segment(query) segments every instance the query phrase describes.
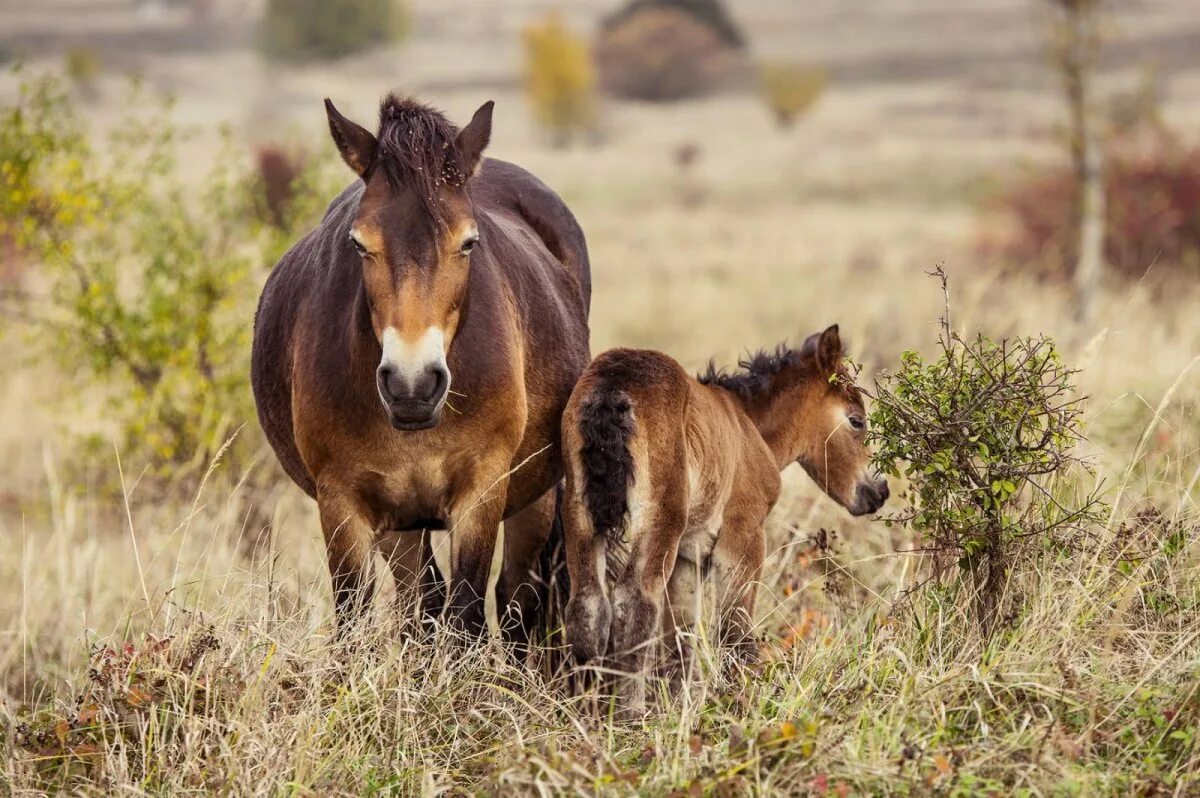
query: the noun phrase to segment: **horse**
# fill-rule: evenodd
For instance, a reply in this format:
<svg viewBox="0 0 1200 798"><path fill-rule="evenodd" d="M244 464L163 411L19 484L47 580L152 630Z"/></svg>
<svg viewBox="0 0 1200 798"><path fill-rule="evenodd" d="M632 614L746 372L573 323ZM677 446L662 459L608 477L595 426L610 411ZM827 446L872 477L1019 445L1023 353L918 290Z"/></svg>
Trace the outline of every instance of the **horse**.
<svg viewBox="0 0 1200 798"><path fill-rule="evenodd" d="M300 239L276 264L263 289L255 319L251 379L260 423L286 474L317 503L327 554L339 636L361 615L374 593L374 551L382 552L400 589L416 588L426 620L448 610L451 625L477 637L486 631L484 598L500 523L507 519L497 601L516 640L528 633L542 596L532 573L550 536L556 485L561 481L560 420L572 388L589 360L590 267L584 233L561 197L522 167L482 156L491 136L493 102L486 102L460 130L437 109L394 93L381 102L376 134L344 117L327 98L325 104L331 138L357 179L332 201L319 225ZM429 530L450 530L450 575L440 573L429 546Z"/></svg>
<svg viewBox="0 0 1200 798"><path fill-rule="evenodd" d="M781 493L780 470L797 461L826 493L855 516L877 512L890 495L887 482L875 473L866 441L867 424L862 397L847 368L837 325L808 337L798 350L784 345L739 361L740 371L730 373L714 368L693 379L673 358L655 351L616 349L603 353L586 369L567 403L562 429L566 466L564 519L570 594L565 613L566 636L575 661L581 665L600 658L624 675L618 698L631 713L644 706L645 674L659 639L671 640L697 623L703 574L712 573L720 603L717 640L743 660L755 657L751 624L758 581L765 556L764 520ZM674 648L682 667L690 656L684 636Z"/></svg>

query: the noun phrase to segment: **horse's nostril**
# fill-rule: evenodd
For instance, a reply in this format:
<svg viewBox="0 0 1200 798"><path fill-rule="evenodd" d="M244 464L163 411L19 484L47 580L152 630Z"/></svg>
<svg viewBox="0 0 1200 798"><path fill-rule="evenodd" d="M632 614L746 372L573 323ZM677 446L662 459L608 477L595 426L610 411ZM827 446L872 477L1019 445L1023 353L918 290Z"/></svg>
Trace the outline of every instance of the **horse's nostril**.
<svg viewBox="0 0 1200 798"><path fill-rule="evenodd" d="M414 389L414 397L424 401L432 403L438 400L444 392L448 382L448 373L439 366L431 366L426 368Z"/></svg>
<svg viewBox="0 0 1200 798"><path fill-rule="evenodd" d="M400 397L402 389L397 376L397 372L395 368L389 365L381 365L377 371L377 379L381 390L388 399L395 399Z"/></svg>

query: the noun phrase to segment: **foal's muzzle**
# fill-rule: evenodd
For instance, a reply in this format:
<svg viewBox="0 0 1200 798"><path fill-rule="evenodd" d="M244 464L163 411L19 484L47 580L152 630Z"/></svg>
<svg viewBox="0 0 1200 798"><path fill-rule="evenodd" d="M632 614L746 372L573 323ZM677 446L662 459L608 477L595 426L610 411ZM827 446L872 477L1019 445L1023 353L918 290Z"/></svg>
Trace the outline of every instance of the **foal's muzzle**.
<svg viewBox="0 0 1200 798"><path fill-rule="evenodd" d="M849 509L852 515L858 516L875 513L883 507L890 495L890 490L886 480L880 476L860 483L856 487L855 503Z"/></svg>
<svg viewBox="0 0 1200 798"><path fill-rule="evenodd" d="M431 428L438 423L449 388L449 373L443 364L430 364L406 373L391 363L382 363L377 370L377 383L379 394L389 414L389 419L394 428L401 430L417 430Z"/></svg>

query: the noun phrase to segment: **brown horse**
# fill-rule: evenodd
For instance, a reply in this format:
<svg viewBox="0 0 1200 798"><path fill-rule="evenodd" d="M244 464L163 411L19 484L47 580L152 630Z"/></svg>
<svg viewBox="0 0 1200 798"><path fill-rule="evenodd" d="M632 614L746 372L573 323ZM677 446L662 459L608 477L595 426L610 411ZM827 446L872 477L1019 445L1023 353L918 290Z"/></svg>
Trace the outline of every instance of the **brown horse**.
<svg viewBox="0 0 1200 798"><path fill-rule="evenodd" d="M322 222L280 259L264 288L255 323L252 377L260 421L287 474L318 503L340 629L370 598L373 550L384 553L400 588L419 580L428 595L427 615L442 610L446 587L428 548L428 529L451 531L450 608L460 626L477 634L485 629L484 596L500 521L507 519L503 570L496 598L529 625L538 597L529 576L550 533L554 488L563 472L558 443L562 408L588 358L589 263L583 234L564 202L538 179L515 165L482 157L491 132L492 102L483 105L460 131L439 112L409 99L390 95L381 105L377 135L347 119L325 100L330 132L344 160L360 178L331 203Z"/></svg>
<svg viewBox="0 0 1200 798"><path fill-rule="evenodd" d="M751 625L757 582L765 554L764 520L780 494L780 470L798 461L825 492L855 515L877 512L889 495L887 483L871 470L863 402L847 371L837 325L810 337L798 351L782 347L741 362L742 372L729 374L714 370L692 379L675 360L658 352L618 349L601 354L587 369L572 394L563 418L563 450L566 461L565 528L571 595L566 612L567 637L578 663L611 654L615 668L631 675L622 697L627 709L636 711L644 702L644 677L660 629L668 640L693 626L698 618L701 574L713 571L721 607L718 639L749 657L753 652ZM686 660L686 643L672 648Z"/></svg>

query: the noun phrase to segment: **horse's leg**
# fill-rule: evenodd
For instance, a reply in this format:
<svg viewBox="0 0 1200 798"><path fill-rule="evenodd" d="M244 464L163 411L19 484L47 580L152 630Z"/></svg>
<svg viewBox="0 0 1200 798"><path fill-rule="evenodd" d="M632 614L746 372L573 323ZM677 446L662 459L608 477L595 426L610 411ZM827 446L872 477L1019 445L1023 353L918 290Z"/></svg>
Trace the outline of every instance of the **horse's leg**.
<svg viewBox="0 0 1200 798"><path fill-rule="evenodd" d="M350 630L351 624L361 616L373 597L372 563L374 531L350 501L346 500L339 491L319 488L317 499L322 528L325 540L332 585L338 637L343 639Z"/></svg>
<svg viewBox="0 0 1200 798"><path fill-rule="evenodd" d="M714 547L711 560L718 606L718 640L742 661L748 663L757 660L757 649L753 631L753 617L757 588L765 555L765 538L762 526L763 518L732 515L727 517Z"/></svg>
<svg viewBox="0 0 1200 798"><path fill-rule="evenodd" d="M450 594L449 607L452 622L471 636L482 637L486 634L485 600L499 525L502 521L507 492L508 478L504 471L509 461L505 460L501 468L489 471L480 469L483 476L474 481L475 487L462 493L452 507L449 516L451 554Z"/></svg>
<svg viewBox="0 0 1200 798"><path fill-rule="evenodd" d="M403 623L403 631L411 631L410 622L415 621L419 614L425 628L430 628L432 620L441 612L444 601L444 585L434 559L428 531L398 532L392 531L380 535L376 545L392 573L396 590L396 609Z"/></svg>
<svg viewBox="0 0 1200 798"><path fill-rule="evenodd" d="M519 651L523 651L548 597L546 586L538 584L536 570L540 556L550 535L555 508L555 489L551 489L539 499L504 522L504 553L502 566L496 589L497 609L501 633L504 639L517 644Z"/></svg>

